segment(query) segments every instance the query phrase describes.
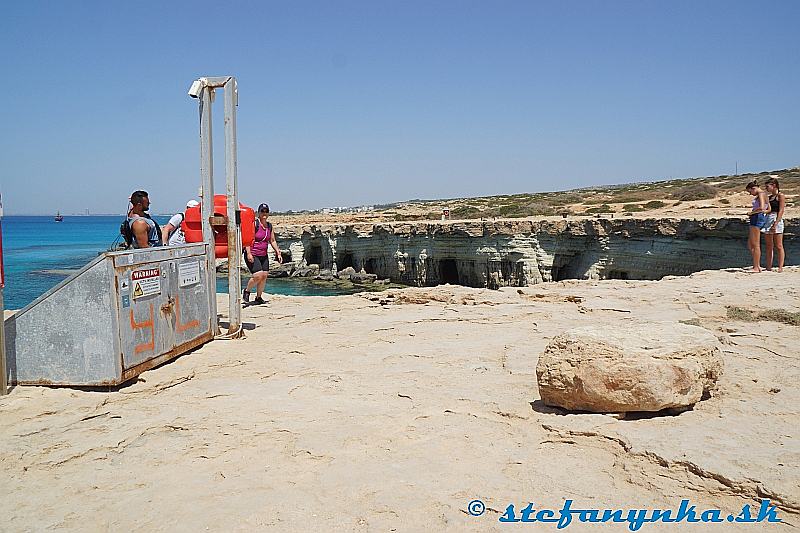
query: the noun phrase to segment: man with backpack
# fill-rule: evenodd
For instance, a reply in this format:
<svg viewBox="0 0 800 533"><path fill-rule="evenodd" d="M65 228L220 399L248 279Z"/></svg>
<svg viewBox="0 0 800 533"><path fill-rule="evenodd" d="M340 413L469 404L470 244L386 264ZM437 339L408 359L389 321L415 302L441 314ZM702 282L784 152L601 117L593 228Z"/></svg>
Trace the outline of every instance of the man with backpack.
<svg viewBox="0 0 800 533"><path fill-rule="evenodd" d="M142 190L138 190L133 192L130 198L131 207L128 213L126 221L121 225L121 232L128 246L134 248L145 248L158 246L162 245L160 228L147 212L149 210L150 204L148 193Z"/></svg>
<svg viewBox="0 0 800 533"><path fill-rule="evenodd" d="M186 241L184 232L182 228L182 223L185 217L185 211L174 214L162 230L162 241L167 245L171 246L185 244ZM195 200L189 200L186 205L186 209L198 206L199 202Z"/></svg>

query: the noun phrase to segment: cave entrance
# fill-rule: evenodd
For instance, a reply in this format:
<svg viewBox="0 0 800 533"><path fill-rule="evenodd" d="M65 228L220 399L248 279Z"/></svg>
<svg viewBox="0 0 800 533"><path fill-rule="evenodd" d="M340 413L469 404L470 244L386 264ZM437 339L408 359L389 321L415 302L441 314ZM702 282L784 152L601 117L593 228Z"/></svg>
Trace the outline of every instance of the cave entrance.
<svg viewBox="0 0 800 533"><path fill-rule="evenodd" d="M611 270L608 274L607 279L611 279L628 280L629 278L629 274L627 271L615 270Z"/></svg>
<svg viewBox="0 0 800 533"><path fill-rule="evenodd" d="M282 251L281 254L283 261L283 263L288 263L292 261L292 259L291 252L287 251Z"/></svg>
<svg viewBox="0 0 800 533"><path fill-rule="evenodd" d="M366 273L371 274L377 274L376 270L376 266L377 262L375 258L368 258L364 263L364 269Z"/></svg>
<svg viewBox="0 0 800 533"><path fill-rule="evenodd" d="M455 259L441 259L439 262L439 280L441 284L460 284L460 283L457 265Z"/></svg>
<svg viewBox="0 0 800 533"><path fill-rule="evenodd" d="M558 254L554 256L551 274L552 281L559 281L571 279L583 279L585 272L581 271L580 266L582 262L583 258L582 254L572 255L566 255Z"/></svg>
<svg viewBox="0 0 800 533"><path fill-rule="evenodd" d="M305 260L307 264L314 264L321 265L322 259L322 249L320 243L316 242L312 242L308 248L305 253Z"/></svg>
<svg viewBox="0 0 800 533"><path fill-rule="evenodd" d="M349 252L346 252L339 255L337 259L337 266L338 270L342 270L349 267L354 267L353 258L353 254Z"/></svg>

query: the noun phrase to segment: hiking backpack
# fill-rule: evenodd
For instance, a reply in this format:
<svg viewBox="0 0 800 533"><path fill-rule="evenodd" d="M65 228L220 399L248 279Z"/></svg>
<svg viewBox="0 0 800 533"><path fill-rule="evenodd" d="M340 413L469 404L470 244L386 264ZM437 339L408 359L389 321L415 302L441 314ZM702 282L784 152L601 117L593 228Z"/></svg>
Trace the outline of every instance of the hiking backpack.
<svg viewBox="0 0 800 533"><path fill-rule="evenodd" d="M122 236L125 243L125 248L128 249L134 248L133 247L134 236L127 216L120 226L120 233ZM153 220L157 234L159 237L159 241L161 241L161 229L158 223L154 220L146 213L143 217Z"/></svg>

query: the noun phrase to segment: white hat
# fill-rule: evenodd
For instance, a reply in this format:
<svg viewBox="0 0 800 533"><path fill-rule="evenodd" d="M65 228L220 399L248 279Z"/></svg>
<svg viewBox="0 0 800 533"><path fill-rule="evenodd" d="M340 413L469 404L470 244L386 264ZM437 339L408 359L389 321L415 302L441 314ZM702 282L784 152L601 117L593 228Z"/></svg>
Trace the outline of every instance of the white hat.
<svg viewBox="0 0 800 533"><path fill-rule="evenodd" d="M200 205L198 201L193 199L194 200L189 200L186 205L187 208L191 208Z"/></svg>

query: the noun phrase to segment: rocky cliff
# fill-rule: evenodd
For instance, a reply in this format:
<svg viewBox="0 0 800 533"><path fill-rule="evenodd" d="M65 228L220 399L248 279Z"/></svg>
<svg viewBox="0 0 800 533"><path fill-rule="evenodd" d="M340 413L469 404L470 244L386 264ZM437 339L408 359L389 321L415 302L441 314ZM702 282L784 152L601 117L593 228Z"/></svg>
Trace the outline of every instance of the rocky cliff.
<svg viewBox="0 0 800 533"><path fill-rule="evenodd" d="M304 225L276 227L278 241L287 259L301 264L317 264L326 269L354 268L402 283L421 286L449 283L478 287L521 286L567 279L659 279L667 275L685 275L702 270L746 266L750 260L746 242L747 226L745 220L732 218L712 219L540 219L405 222L337 225ZM798 238L796 221L787 219L785 241L787 264L796 264Z"/></svg>

